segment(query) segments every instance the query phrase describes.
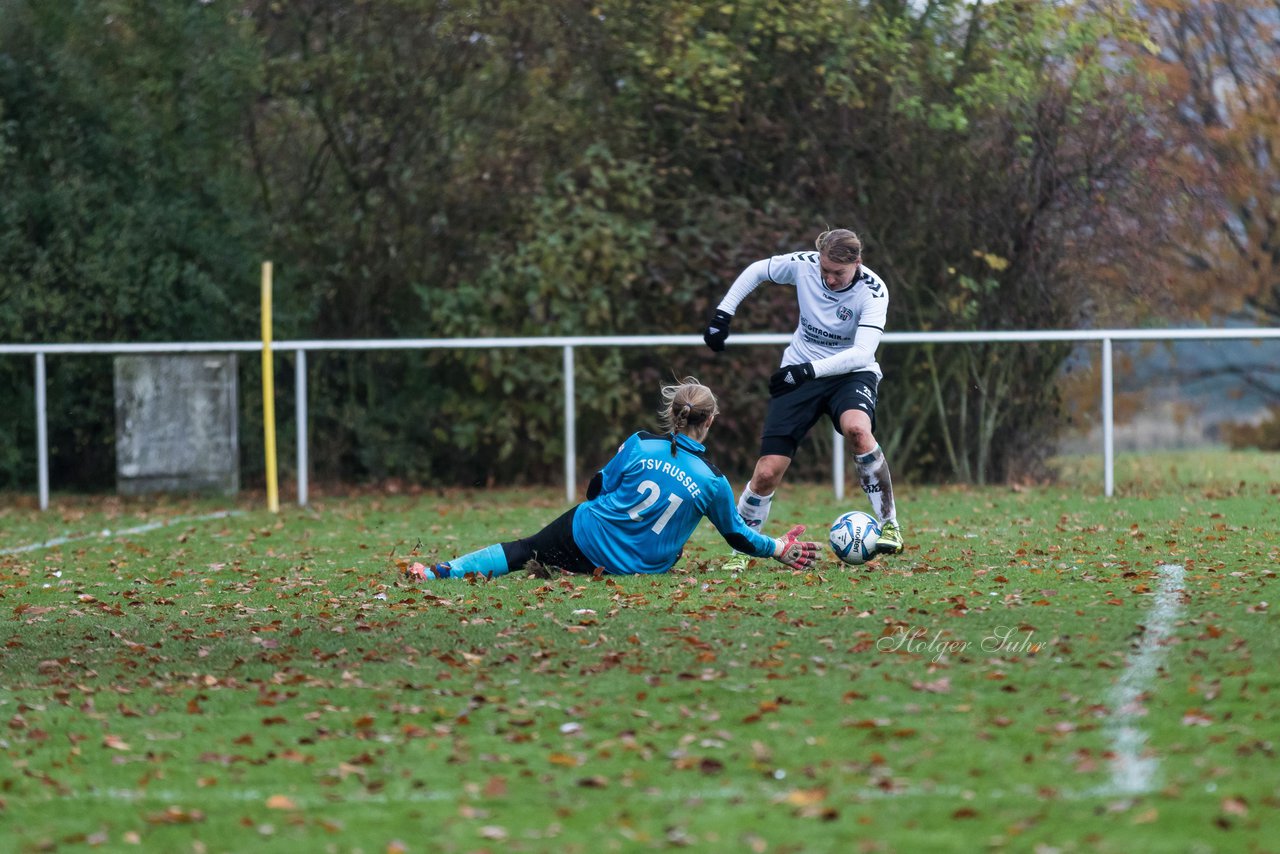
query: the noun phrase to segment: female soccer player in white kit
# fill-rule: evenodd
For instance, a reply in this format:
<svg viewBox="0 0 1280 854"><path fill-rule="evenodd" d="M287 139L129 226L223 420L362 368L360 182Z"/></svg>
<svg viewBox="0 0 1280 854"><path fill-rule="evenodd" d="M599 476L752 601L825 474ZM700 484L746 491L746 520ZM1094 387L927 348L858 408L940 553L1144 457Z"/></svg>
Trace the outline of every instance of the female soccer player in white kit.
<svg viewBox="0 0 1280 854"><path fill-rule="evenodd" d="M733 316L741 302L765 281L795 286L800 312L797 328L770 383L771 396L762 435L759 459L737 505L747 524L759 529L768 518L772 499L801 441L824 412L852 447L860 483L883 527L876 550L892 555L903 551L903 539L897 516L888 464L873 434L878 390L882 375L875 353L884 331L889 300L888 289L880 277L861 263L861 241L853 231L835 228L817 236L816 250L779 255L752 263L740 274L719 304L703 335L712 351L723 351Z"/></svg>

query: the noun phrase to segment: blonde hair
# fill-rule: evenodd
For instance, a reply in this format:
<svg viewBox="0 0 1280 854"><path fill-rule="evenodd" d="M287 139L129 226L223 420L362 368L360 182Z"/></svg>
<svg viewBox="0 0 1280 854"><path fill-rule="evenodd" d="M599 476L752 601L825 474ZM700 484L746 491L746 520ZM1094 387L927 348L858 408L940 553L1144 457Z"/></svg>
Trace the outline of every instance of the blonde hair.
<svg viewBox="0 0 1280 854"><path fill-rule="evenodd" d="M845 229L833 229L820 233L815 242L816 248L832 262L838 264L851 264L856 263L861 259L862 242L855 232Z"/></svg>
<svg viewBox="0 0 1280 854"><path fill-rule="evenodd" d="M676 434L681 433L689 434L700 432L704 437L710 422L719 412L717 399L712 391L693 377L685 377L679 384L664 386L661 390L662 405L659 410L659 419L664 431L670 433L672 444L672 456L676 454Z"/></svg>

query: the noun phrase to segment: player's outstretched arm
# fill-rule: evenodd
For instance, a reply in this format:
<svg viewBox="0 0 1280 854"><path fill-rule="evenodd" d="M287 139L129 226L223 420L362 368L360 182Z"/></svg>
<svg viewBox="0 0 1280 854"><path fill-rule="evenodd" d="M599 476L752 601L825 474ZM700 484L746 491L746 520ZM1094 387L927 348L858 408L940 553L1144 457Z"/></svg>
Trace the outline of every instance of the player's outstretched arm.
<svg viewBox="0 0 1280 854"><path fill-rule="evenodd" d="M819 549L819 543L799 540L805 530L805 526L797 525L792 528L783 536L775 539L774 559L793 569L805 569L812 565L816 559Z"/></svg>
<svg viewBox="0 0 1280 854"><path fill-rule="evenodd" d="M712 351L719 352L725 350L725 343L729 335L731 322L738 307L745 298L763 282L770 280L771 259L762 259L749 265L737 278L717 307L704 328L703 336L706 344Z"/></svg>

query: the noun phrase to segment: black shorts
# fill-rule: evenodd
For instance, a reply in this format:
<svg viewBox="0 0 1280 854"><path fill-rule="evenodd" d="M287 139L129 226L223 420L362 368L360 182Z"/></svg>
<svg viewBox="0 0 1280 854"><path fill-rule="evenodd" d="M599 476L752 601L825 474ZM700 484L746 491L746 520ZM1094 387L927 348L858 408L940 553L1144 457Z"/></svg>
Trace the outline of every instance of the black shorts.
<svg viewBox="0 0 1280 854"><path fill-rule="evenodd" d="M511 570L518 570L532 559L547 567L556 567L576 574L593 574L596 565L584 555L573 538L573 517L580 505L575 505L534 535L501 544Z"/></svg>
<svg viewBox="0 0 1280 854"><path fill-rule="evenodd" d="M871 418L873 432L875 428L879 380L875 372L866 371L814 379L801 384L798 388L770 398L761 440L761 455L777 455L793 457L801 441L825 412L838 432L841 414L852 409L862 410Z"/></svg>

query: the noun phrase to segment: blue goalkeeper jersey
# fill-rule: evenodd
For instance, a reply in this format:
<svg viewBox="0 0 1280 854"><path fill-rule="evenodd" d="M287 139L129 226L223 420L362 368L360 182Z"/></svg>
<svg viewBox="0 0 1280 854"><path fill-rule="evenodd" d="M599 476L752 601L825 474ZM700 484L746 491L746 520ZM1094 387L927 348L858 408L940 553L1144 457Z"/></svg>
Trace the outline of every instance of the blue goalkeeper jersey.
<svg viewBox="0 0 1280 854"><path fill-rule="evenodd" d="M748 527L738 513L730 482L706 459L705 446L679 433L674 456L670 435L641 432L631 435L601 472L600 493L580 505L573 518L573 538L586 557L612 575L666 573L681 555L684 545L704 516L708 518L734 550L760 557L772 556L775 541Z"/></svg>

